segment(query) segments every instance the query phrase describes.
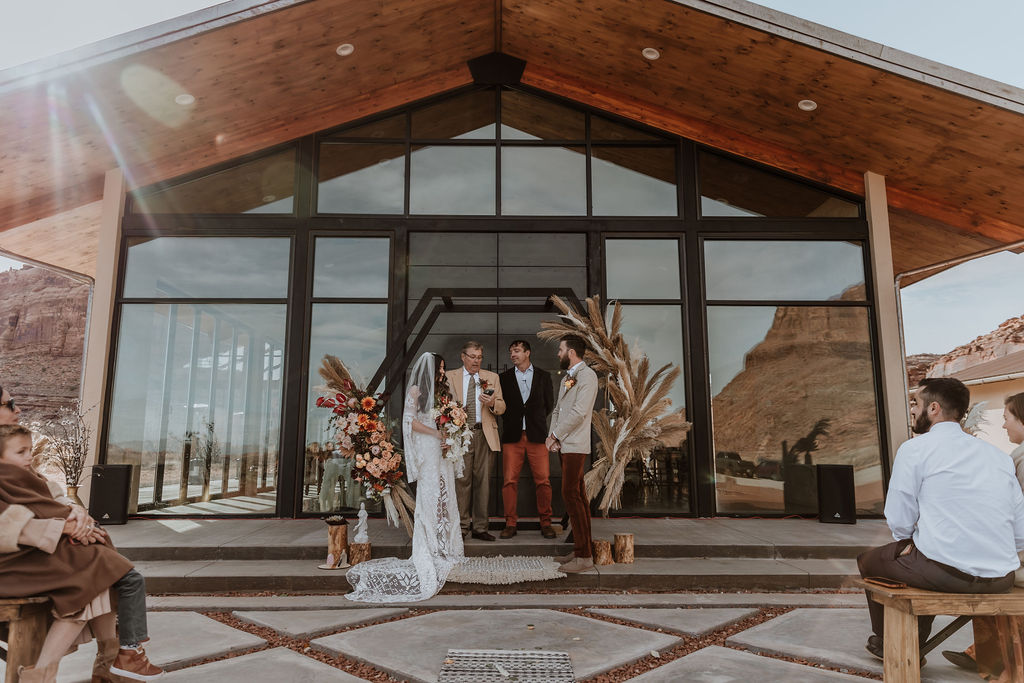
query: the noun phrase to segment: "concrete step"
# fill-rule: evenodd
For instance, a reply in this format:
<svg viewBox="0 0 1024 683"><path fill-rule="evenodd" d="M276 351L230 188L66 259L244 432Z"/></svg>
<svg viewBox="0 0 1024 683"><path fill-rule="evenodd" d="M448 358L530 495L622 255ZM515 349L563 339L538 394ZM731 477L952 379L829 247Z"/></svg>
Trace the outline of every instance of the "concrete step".
<svg viewBox="0 0 1024 683"><path fill-rule="evenodd" d="M707 558L642 558L631 564L616 564L598 567L593 571L545 582L531 582L512 585L446 584L442 593L460 593L470 591L493 593L526 592L541 590L632 590L657 591L700 590L759 590L772 591L846 587L858 576L855 561L846 559L794 559L715 557ZM140 561L135 564L146 578L149 594L270 591L345 593L350 589L344 570L326 571L317 569L318 559L305 560L228 560Z"/></svg>

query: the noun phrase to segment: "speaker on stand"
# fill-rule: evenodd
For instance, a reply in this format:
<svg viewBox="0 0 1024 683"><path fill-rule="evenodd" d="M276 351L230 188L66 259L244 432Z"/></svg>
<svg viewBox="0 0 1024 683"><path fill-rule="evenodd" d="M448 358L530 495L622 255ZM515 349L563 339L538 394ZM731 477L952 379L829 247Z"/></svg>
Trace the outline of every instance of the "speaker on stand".
<svg viewBox="0 0 1024 683"><path fill-rule="evenodd" d="M833 465L817 465L818 517L820 523L831 523L856 524L856 508L854 478L854 470L852 465Z"/></svg>
<svg viewBox="0 0 1024 683"><path fill-rule="evenodd" d="M102 525L127 524L132 464L97 464L92 467L89 509L89 514Z"/></svg>

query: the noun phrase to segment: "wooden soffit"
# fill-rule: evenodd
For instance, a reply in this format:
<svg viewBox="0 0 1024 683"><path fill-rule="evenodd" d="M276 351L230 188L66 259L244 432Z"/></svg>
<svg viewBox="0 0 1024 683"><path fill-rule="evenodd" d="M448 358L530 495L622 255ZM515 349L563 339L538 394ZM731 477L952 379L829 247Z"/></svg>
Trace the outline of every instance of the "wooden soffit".
<svg viewBox="0 0 1024 683"><path fill-rule="evenodd" d="M527 61L524 83L837 188L863 195L863 173L869 170L886 176L897 272L1024 237L1024 140L1018 132L1024 117L1024 92L899 53L738 0L470 0L234 0L170 25L166 35L151 29L133 49L127 39L104 55L88 53L79 64L0 74L0 231L99 199L104 171L120 163L134 187L199 169L469 83L468 59L497 50ZM194 105L180 107L172 99L183 91L196 97ZM817 101L816 111L802 112L795 104L805 97ZM334 53L340 43L353 43L356 52L345 58ZM661 58L651 62L640 55L643 47L658 48Z"/></svg>

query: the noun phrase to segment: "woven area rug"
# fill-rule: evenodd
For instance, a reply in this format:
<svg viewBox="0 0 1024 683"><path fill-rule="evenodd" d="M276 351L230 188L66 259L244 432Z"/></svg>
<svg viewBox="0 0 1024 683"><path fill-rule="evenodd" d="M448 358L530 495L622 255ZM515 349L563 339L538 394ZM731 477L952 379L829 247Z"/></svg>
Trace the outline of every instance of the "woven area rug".
<svg viewBox="0 0 1024 683"><path fill-rule="evenodd" d="M494 585L505 585L523 582L542 581L564 578L566 574L558 570L558 564L552 557L523 556L499 557L468 557L448 574L447 581L455 583L470 583Z"/></svg>

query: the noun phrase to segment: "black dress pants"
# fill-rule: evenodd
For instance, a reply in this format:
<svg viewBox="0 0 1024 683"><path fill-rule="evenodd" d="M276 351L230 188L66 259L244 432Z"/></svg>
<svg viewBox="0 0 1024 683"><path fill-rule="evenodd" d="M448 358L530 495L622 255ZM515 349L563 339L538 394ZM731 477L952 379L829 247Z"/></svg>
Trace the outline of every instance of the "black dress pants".
<svg viewBox="0 0 1024 683"><path fill-rule="evenodd" d="M1003 593L1013 589L1014 575L1012 571L1003 577L991 578L975 577L928 558L915 547L909 538L866 551L857 558L861 577L881 577L902 582L912 587L948 593ZM884 638L884 606L872 600L868 594L867 599L873 633L880 638ZM919 642L922 647L930 634L934 616L919 616L918 620ZM909 545L910 550L903 554Z"/></svg>

